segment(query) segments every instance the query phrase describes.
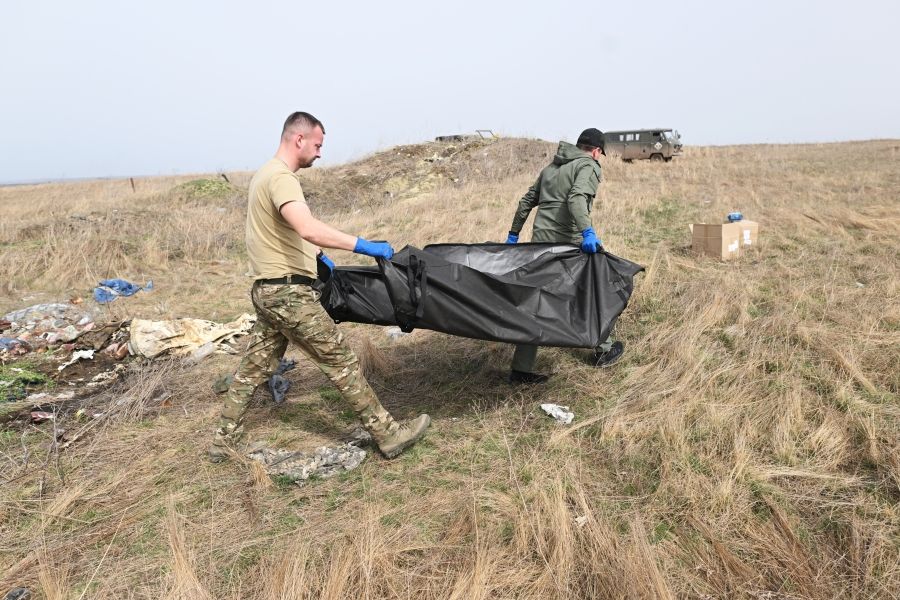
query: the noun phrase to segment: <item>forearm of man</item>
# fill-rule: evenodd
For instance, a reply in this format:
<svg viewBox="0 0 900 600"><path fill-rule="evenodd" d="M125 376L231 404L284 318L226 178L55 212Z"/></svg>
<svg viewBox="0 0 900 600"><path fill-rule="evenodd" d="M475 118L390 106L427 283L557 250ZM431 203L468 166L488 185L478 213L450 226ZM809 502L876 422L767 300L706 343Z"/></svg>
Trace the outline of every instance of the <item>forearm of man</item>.
<svg viewBox="0 0 900 600"><path fill-rule="evenodd" d="M591 216L587 208L588 204L588 198L585 194L575 193L568 196L569 210L575 222L578 231L583 231L587 228L592 226Z"/></svg>
<svg viewBox="0 0 900 600"><path fill-rule="evenodd" d="M536 185L532 185L521 199L509 231L519 234L530 212L537 203L538 193Z"/></svg>
<svg viewBox="0 0 900 600"><path fill-rule="evenodd" d="M333 227L316 219L311 213L308 206L302 202L289 202L281 206L281 214L291 227L305 240L320 247L353 251L357 241L357 237L340 231Z"/></svg>

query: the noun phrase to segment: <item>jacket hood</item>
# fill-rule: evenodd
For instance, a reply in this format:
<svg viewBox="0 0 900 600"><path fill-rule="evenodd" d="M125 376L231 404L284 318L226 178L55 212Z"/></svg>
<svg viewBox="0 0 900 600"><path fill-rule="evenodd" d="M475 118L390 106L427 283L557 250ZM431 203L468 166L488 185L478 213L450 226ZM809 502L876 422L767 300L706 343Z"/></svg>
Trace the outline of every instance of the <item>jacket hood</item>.
<svg viewBox="0 0 900 600"><path fill-rule="evenodd" d="M588 159L593 160L590 155L590 154L580 149L575 145L561 140L558 147L557 152L553 160L554 164L561 165L577 159Z"/></svg>

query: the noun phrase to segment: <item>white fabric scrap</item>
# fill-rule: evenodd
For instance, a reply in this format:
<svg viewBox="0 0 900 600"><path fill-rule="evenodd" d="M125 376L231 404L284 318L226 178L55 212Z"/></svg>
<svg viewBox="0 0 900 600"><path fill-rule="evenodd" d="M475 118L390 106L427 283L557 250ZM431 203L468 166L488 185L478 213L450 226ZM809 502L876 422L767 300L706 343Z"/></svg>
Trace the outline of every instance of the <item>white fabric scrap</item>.
<svg viewBox="0 0 900 600"><path fill-rule="evenodd" d="M553 418L560 423L568 425L572 422L575 416L573 412L570 412L569 406L562 406L550 403L540 404L540 408L549 416Z"/></svg>
<svg viewBox="0 0 900 600"><path fill-rule="evenodd" d="M74 364L80 360L83 359L89 360L93 359L94 354L94 350L92 349L90 350L85 350L75 351L72 355L69 361L65 363L58 367L58 371L62 371L67 367Z"/></svg>

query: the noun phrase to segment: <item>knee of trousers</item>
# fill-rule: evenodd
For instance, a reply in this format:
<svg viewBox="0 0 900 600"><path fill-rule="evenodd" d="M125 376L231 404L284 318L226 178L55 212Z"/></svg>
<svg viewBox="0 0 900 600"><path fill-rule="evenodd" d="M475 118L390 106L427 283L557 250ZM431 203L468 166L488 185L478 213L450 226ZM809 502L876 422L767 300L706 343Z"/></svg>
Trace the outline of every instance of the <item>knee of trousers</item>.
<svg viewBox="0 0 900 600"><path fill-rule="evenodd" d="M221 415L223 418L238 422L242 419L256 386L235 380L232 384L225 396Z"/></svg>

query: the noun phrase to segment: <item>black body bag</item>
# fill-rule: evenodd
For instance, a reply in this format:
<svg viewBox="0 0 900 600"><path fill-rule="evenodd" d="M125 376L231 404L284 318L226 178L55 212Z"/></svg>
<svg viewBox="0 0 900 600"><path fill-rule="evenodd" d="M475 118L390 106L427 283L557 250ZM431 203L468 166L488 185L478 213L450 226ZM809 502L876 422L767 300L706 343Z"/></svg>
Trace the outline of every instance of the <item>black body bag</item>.
<svg viewBox="0 0 900 600"><path fill-rule="evenodd" d="M486 243L482 244L433 244L420 249L408 245L389 260L378 259L378 267L336 267L332 273L320 268L320 277L323 281L321 303L333 320L382 325L395 325L408 332L417 328L477 339L530 345L594 348L607 338L632 293L634 275L643 270L640 265L605 252L588 255L572 244L538 243L509 244Z"/></svg>

